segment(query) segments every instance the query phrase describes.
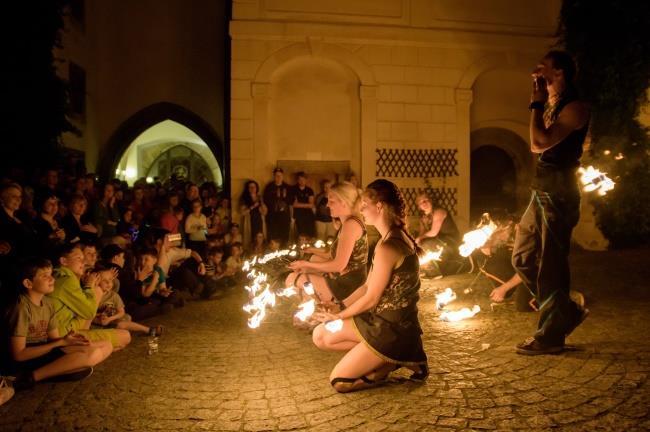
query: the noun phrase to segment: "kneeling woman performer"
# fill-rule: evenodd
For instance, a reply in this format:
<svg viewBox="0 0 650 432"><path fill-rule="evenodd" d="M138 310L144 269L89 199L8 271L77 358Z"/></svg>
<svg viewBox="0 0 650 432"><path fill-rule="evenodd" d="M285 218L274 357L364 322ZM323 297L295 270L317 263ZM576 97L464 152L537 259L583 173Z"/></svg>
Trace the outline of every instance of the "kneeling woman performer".
<svg viewBox="0 0 650 432"><path fill-rule="evenodd" d="M383 237L375 249L372 267L365 285L363 295L339 314L321 313L315 314L315 318L323 322L313 331L313 340L316 346L327 351L348 351L331 372L330 379L333 387L340 392L348 392L371 387L386 378L391 371L404 367L412 370L411 380L425 380L428 375L427 358L423 348L417 306L420 284L418 254L422 252L405 228L405 204L397 185L380 178L369 185L362 196L361 209L365 222L376 227ZM325 328L326 322L339 319L343 321L342 329L337 332L331 332Z"/></svg>
<svg viewBox="0 0 650 432"><path fill-rule="evenodd" d="M332 217L340 219L341 226L334 241L331 246L331 252L326 254L314 248L310 248L305 251L314 254L309 261L301 260L292 262L289 267L293 272L287 278L286 282L287 286L295 285L301 290L305 282L311 282L315 292L323 305L330 307L338 304L342 309L354 300L353 293L364 284L367 274L368 243L366 228L358 212L358 202L360 198L358 189L350 183L345 182L332 185L328 194L328 205Z"/></svg>

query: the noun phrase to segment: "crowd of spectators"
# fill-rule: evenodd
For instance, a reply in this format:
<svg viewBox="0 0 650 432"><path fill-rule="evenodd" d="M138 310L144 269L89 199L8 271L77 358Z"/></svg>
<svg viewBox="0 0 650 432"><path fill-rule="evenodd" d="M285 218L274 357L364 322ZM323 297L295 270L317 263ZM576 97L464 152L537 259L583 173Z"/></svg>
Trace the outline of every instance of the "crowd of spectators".
<svg viewBox="0 0 650 432"><path fill-rule="evenodd" d="M4 344L0 375L15 375L14 389L29 388L42 379L82 379L113 351L128 346L133 333L161 336L165 329L160 325L140 323L184 306L187 301L218 298L225 290L241 281L243 260L248 256L280 249L291 242L311 243L317 236L324 240L334 236L335 232L327 203L327 193L331 182L323 180L319 196L307 184L307 174L298 173L295 186L286 184L282 169L276 168L273 180L261 191L256 181L248 181L238 202L239 221L232 220L230 200L212 181L200 185L176 179L151 183L142 178L131 186L117 178L101 184L93 174L67 176L56 169L50 169L31 181L18 178L3 178L0 188L0 288Z"/></svg>

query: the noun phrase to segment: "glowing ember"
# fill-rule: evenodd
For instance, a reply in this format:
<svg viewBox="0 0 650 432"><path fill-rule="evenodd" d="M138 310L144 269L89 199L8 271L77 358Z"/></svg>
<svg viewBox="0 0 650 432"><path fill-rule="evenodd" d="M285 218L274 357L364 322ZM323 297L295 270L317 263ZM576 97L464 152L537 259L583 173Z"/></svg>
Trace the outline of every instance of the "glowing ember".
<svg viewBox="0 0 650 432"><path fill-rule="evenodd" d="M325 326L326 330L327 330L332 333L335 333L343 329L343 322L340 318L336 320L326 322L324 326Z"/></svg>
<svg viewBox="0 0 650 432"><path fill-rule="evenodd" d="M425 255L419 259L419 264L422 265L426 264L432 261L440 261L443 250L443 248L441 247L437 247L439 248L435 251L427 251Z"/></svg>
<svg viewBox="0 0 650 432"><path fill-rule="evenodd" d="M480 311L480 307L478 305L474 305L472 309L467 308L463 308L459 310L455 311L444 311L440 316L440 320L450 322L455 322L470 318L476 315Z"/></svg>
<svg viewBox="0 0 650 432"><path fill-rule="evenodd" d="M314 313L315 309L315 301L316 300L312 299L308 301L299 305L300 310L295 314L297 318L304 322Z"/></svg>
<svg viewBox="0 0 650 432"><path fill-rule="evenodd" d="M313 284L310 282L305 282L303 285L304 290L307 295L314 295L314 291Z"/></svg>
<svg viewBox="0 0 650 432"><path fill-rule="evenodd" d="M475 249L479 248L485 244L497 227L490 218L488 213L484 213L481 219L481 222L476 229L463 235L463 244L460 245L459 252L461 256L466 257L470 255Z"/></svg>
<svg viewBox="0 0 650 432"><path fill-rule="evenodd" d="M620 160L624 158L624 155L623 154L619 152L614 158L616 160Z"/></svg>
<svg viewBox="0 0 650 432"><path fill-rule="evenodd" d="M326 244L322 240L318 240L314 243L314 247L317 248L323 248Z"/></svg>
<svg viewBox="0 0 650 432"><path fill-rule="evenodd" d="M600 171L592 166L589 166L585 169L581 167L578 171L581 175L581 182L583 185L583 190L586 192L597 191L599 196L604 196L608 191L613 190L615 186L615 182L605 175L607 174Z"/></svg>
<svg viewBox="0 0 650 432"><path fill-rule="evenodd" d="M438 310L441 309L448 304L456 299L456 294L452 289L448 287L442 292L435 295L436 299L436 307Z"/></svg>

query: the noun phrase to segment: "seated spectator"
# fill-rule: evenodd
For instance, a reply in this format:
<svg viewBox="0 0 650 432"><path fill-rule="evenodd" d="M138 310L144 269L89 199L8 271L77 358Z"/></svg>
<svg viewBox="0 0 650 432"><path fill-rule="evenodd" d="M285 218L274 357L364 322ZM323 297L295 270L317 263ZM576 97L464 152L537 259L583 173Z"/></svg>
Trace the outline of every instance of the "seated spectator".
<svg viewBox="0 0 650 432"><path fill-rule="evenodd" d="M281 244L281 240L277 238L273 238L275 239L271 239L269 242L268 252L277 252L280 250Z"/></svg>
<svg viewBox="0 0 650 432"><path fill-rule="evenodd" d="M23 190L21 186L15 183L10 183L0 187L0 199L1 203L0 214L0 263L4 269L13 269L21 257L29 256L36 250L37 242L36 234L28 220L22 220L17 216L17 212L21 205ZM10 283L11 278L2 272L3 283Z"/></svg>
<svg viewBox="0 0 650 432"><path fill-rule="evenodd" d="M112 183L108 183L103 187L103 191L101 199L95 201L92 211L92 217L93 225L98 229L97 235L106 241L114 237L117 233L117 225L120 219L120 212L116 202L115 189Z"/></svg>
<svg viewBox="0 0 650 432"><path fill-rule="evenodd" d="M140 298L146 302L162 306L170 305L177 307L182 307L184 303L183 299L176 296L174 292L166 284L166 276L163 270L156 264L158 259L158 251L153 248L146 248L140 252L138 261L139 265L136 272L136 283L140 285ZM169 306L167 306L164 310L169 310Z"/></svg>
<svg viewBox="0 0 650 432"><path fill-rule="evenodd" d="M166 209L161 213L160 226L167 231L172 234L176 234L181 232L180 228L181 228L180 224L184 217L184 211L182 206L178 205L170 210Z"/></svg>
<svg viewBox="0 0 650 432"><path fill-rule="evenodd" d="M229 226L231 219L231 215L230 200L225 197L221 199L219 206L216 211L219 216L221 222L223 226Z"/></svg>
<svg viewBox="0 0 650 432"><path fill-rule="evenodd" d="M16 320L13 326L10 349L16 371L15 390L23 390L33 387L36 382L57 377L64 380L76 380L84 378L91 374L94 366L107 358L112 353L112 345L107 341L91 342L83 335L71 330L60 336L58 323L55 317L56 305L46 295L54 291L54 279L52 275L52 266L49 260L39 258L27 261L21 271L20 278L23 290L16 311Z"/></svg>
<svg viewBox="0 0 650 432"><path fill-rule="evenodd" d="M58 206L59 202L57 196L51 194L47 196L45 191L42 196L43 201L41 203L39 216L35 219L33 224L37 237L40 250L44 256L54 257L58 248L64 243L66 234L64 229L58 224Z"/></svg>
<svg viewBox="0 0 650 432"><path fill-rule="evenodd" d="M230 227L229 232L224 236L224 240L227 246L228 245L235 243L242 243L243 245L243 238L239 228L239 224L233 223Z"/></svg>
<svg viewBox="0 0 650 432"><path fill-rule="evenodd" d="M197 252L202 256L205 254L205 247L208 231L207 220L206 216L201 213L202 207L200 199L195 199L192 203L192 212L187 217L185 221L185 232L187 235L187 244L189 248Z"/></svg>
<svg viewBox="0 0 650 432"><path fill-rule="evenodd" d="M97 232L97 228L91 223L87 214L87 199L82 195L73 195L69 203L69 212L62 220L62 225L66 233L66 242L73 244L82 241L85 243L94 243L98 240Z"/></svg>
<svg viewBox="0 0 650 432"><path fill-rule="evenodd" d="M91 320L95 317L99 301L102 294L101 290L97 285L97 275L91 274L85 279L83 288L81 282L84 275L84 257L80 248L74 245L67 245L62 248L59 257L59 267L56 276L54 291L49 294L56 308L56 318L60 334L66 334L71 331L79 332L92 341L100 341L105 340L110 341L114 349L121 349L130 343L130 336L127 330L89 330Z"/></svg>
<svg viewBox="0 0 650 432"><path fill-rule="evenodd" d="M139 225L134 221L133 216L133 210L127 207L122 213L122 215L116 227L116 234L119 236L124 236L128 238L129 242L136 241L139 230Z"/></svg>
<svg viewBox="0 0 650 432"><path fill-rule="evenodd" d="M226 271L231 274L235 281L239 282L243 281L244 275L242 269L243 261L242 257L243 253L243 248L241 242L235 242L230 245L230 252L229 256L226 261Z"/></svg>
<svg viewBox="0 0 650 432"><path fill-rule="evenodd" d="M155 243L155 247L158 252L158 264L172 284L184 299L195 299L199 297L203 289L203 284L199 276L205 275L205 266L202 258L197 252L190 249L177 246L179 242L171 242L169 234L163 234L161 237L158 233Z"/></svg>
<svg viewBox="0 0 650 432"><path fill-rule="evenodd" d="M233 277L235 273L232 271L227 269L222 261L224 254L223 250L220 248L211 248L208 252L207 256L206 271L204 279L205 281L205 289L203 293L203 298L209 299L219 294L221 289L236 285Z"/></svg>
<svg viewBox="0 0 650 432"><path fill-rule="evenodd" d="M266 251L267 247L266 241L264 237L264 232L258 232L255 236L255 238L250 251L251 255L264 255Z"/></svg>
<svg viewBox="0 0 650 432"><path fill-rule="evenodd" d="M99 275L99 286L103 292L93 324L101 327L110 328L115 328L157 336L161 335L163 331L163 327L159 325L151 327L140 324L131 320L131 316L125 313L125 305L118 293L114 291L114 286L113 282L116 278L117 272L114 268L106 267L100 265L93 270Z"/></svg>
<svg viewBox="0 0 650 432"><path fill-rule="evenodd" d="M84 257L85 272L90 272L95 266L97 262L97 246L93 243L88 243L80 242L79 245Z"/></svg>
<svg viewBox="0 0 650 432"><path fill-rule="evenodd" d="M101 249L101 265L105 267L115 269L117 272L118 277L113 280L113 290L118 293L121 285L119 276L126 272L122 272L125 265L125 251L118 245L114 244L110 244Z"/></svg>

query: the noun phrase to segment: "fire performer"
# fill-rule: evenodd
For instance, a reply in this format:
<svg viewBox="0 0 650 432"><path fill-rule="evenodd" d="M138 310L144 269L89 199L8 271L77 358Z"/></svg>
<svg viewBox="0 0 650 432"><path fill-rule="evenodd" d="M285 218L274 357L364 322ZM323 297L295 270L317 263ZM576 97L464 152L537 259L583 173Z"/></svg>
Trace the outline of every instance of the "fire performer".
<svg viewBox="0 0 650 432"><path fill-rule="evenodd" d="M314 314L322 323L314 330L313 339L316 346L327 351L348 351L331 372L330 383L339 392L348 392L369 388L383 381L391 371L404 366L412 370L411 379L423 381L428 377L427 358L423 348L417 306L420 284L418 255L423 252L406 230L405 219L405 203L397 186L389 181L381 179L371 183L362 196L361 211L366 222L376 227L382 238L374 250L373 264L361 297L339 314L323 313ZM342 328L334 333L327 330L326 325L338 320L342 320Z"/></svg>
<svg viewBox="0 0 650 432"><path fill-rule="evenodd" d="M351 303L355 297L353 293L363 285L367 276L368 243L366 227L360 217L358 210L359 193L357 188L349 182L334 184L330 189L328 196L328 205L332 217L340 219L342 224L330 249L327 253L316 248L309 248L304 251L313 254L310 260L298 260L291 263L289 267L293 272L287 277L286 286L295 285L300 291L306 281L312 283L315 293L323 305L331 308L337 306L343 308Z"/></svg>
<svg viewBox="0 0 650 432"><path fill-rule="evenodd" d="M416 240L417 244L426 251L435 251L442 247L441 263L439 265L435 260L429 265L436 266L440 274L445 275L453 274L459 271L462 266L462 261L457 249L461 243L461 235L452 217L448 211L438 205L434 205L431 198L426 194L422 193L416 199L417 206L421 213L419 234Z"/></svg>
<svg viewBox="0 0 650 432"><path fill-rule="evenodd" d="M562 352L566 338L586 317L589 312L570 299L570 275L568 257L572 230L579 220L580 195L576 175L589 122L589 112L587 106L579 100L573 81L576 69L573 59L567 53L560 51L550 51L542 59L533 72L533 89L529 108L531 112L530 123L531 151L539 155L532 187L532 196L528 207L522 217L515 241L512 262L517 272L540 306L540 315L537 330L534 335L516 346L518 354L535 355Z"/></svg>

